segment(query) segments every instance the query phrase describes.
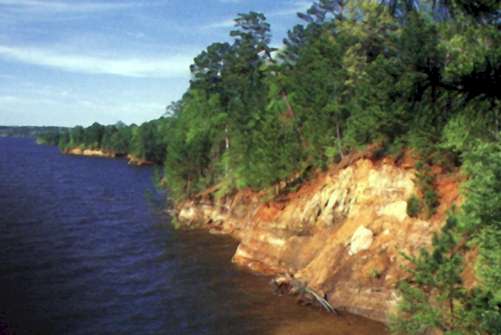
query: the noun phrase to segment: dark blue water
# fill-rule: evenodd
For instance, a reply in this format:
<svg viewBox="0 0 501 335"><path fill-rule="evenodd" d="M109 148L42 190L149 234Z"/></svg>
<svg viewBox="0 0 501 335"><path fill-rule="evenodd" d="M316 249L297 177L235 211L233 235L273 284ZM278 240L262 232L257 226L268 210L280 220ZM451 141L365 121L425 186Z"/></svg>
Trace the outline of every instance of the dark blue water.
<svg viewBox="0 0 501 335"><path fill-rule="evenodd" d="M319 311L298 306L289 299L273 296L265 278L240 271L229 262L237 244L229 238L212 236L203 231L177 231L172 229L164 212L165 194L157 191L152 182L153 169L131 167L121 160L62 156L56 148L36 145L32 140L0 138L0 334L375 334L384 332L380 324L349 316L336 318Z"/></svg>

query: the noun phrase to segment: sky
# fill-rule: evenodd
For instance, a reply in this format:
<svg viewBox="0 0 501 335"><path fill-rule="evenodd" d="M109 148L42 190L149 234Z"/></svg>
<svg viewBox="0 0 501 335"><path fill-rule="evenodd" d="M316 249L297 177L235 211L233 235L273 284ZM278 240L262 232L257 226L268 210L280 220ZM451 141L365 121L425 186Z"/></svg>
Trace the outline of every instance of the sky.
<svg viewBox="0 0 501 335"><path fill-rule="evenodd" d="M213 42L230 41L229 33L233 25L233 18L239 13L254 11L264 12L272 26L273 44L279 46L288 29L298 22L296 13L305 11L311 4L311 0L0 0L0 125L28 125L87 126L96 121L105 124L113 124L119 121L138 124L161 116L170 102L180 99L188 87L190 78L189 67L194 57Z"/></svg>

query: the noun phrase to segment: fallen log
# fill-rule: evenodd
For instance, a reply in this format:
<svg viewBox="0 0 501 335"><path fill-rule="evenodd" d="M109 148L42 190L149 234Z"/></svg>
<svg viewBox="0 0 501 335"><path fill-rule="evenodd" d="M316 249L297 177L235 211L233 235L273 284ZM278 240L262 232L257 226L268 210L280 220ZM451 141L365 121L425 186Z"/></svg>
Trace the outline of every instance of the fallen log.
<svg viewBox="0 0 501 335"><path fill-rule="evenodd" d="M330 313L336 313L336 312L332 305L320 294L313 289L306 285L308 284L295 278L290 274L285 274L277 277L271 280L272 285L275 293L280 295L287 294L297 296L299 302L307 305L312 304L316 304L325 310Z"/></svg>

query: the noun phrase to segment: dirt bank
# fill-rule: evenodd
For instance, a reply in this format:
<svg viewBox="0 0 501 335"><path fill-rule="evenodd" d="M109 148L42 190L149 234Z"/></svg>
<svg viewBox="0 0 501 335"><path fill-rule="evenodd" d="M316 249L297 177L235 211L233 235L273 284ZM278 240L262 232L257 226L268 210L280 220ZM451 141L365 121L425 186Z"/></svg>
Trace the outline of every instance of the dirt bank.
<svg viewBox="0 0 501 335"><path fill-rule="evenodd" d="M135 156L130 154L126 155L118 153L111 151L99 149L83 149L79 147L74 148L68 148L63 151L64 154L76 155L92 157L98 157L113 158L126 157L128 164L138 166L146 166L153 165L156 163Z"/></svg>
<svg viewBox="0 0 501 335"><path fill-rule="evenodd" d="M263 194L246 190L216 202L209 192L195 199L183 202L176 209L178 221L183 225L208 227L212 232L231 234L241 242L233 258L235 263L258 272L277 275L287 273L302 281L325 297L335 308L376 320L386 322L398 299L394 285L406 274L401 266L406 263L400 253L416 254L420 248L430 246L432 236L442 225L448 209L454 204L459 202L459 177L455 175L438 174L435 186L439 194L441 203L435 215L429 219L408 217L407 212L407 200L411 195L419 193L415 181L414 163L408 158L397 163L389 159L376 160L367 155L355 155L346 159L326 172L320 173L296 191L271 202L263 202Z"/></svg>
<svg viewBox="0 0 501 335"><path fill-rule="evenodd" d="M84 149L77 147L75 148L70 148L66 149L63 151L65 154L76 155L92 157L102 157L113 158L118 157L116 153L110 151L106 151L98 149Z"/></svg>

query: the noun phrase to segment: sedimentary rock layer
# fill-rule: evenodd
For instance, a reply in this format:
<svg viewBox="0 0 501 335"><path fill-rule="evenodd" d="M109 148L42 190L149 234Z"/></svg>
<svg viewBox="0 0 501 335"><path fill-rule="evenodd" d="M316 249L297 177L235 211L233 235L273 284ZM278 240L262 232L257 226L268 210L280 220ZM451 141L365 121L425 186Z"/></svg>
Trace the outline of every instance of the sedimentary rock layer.
<svg viewBox="0 0 501 335"><path fill-rule="evenodd" d="M402 267L406 260L400 254L416 254L420 248L429 246L434 232L440 229L447 211L458 199L457 176L438 176L436 186L442 202L436 214L428 219L412 218L407 215L407 198L418 193L412 164L398 163L388 160L375 161L367 158L362 158L334 167L329 171L318 175L295 192L271 202L262 202L262 194L245 190L218 202L204 196L180 204L177 209L178 220L185 225L209 227L213 232L231 234L241 241L233 258L234 262L255 271L270 274L289 273L323 295L336 308L377 320L385 322L398 301L395 285L406 274Z"/></svg>

